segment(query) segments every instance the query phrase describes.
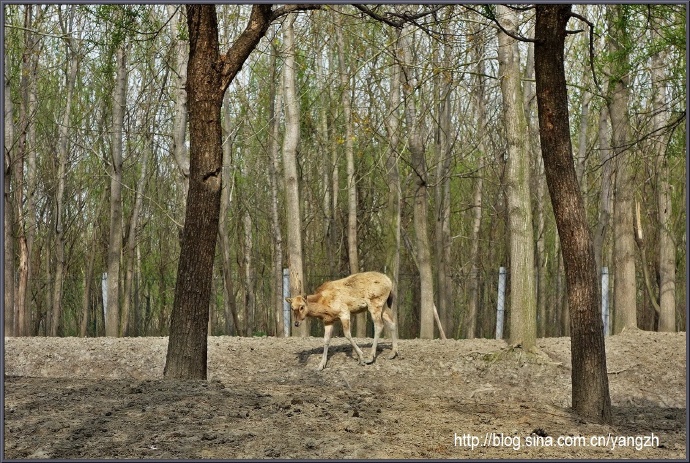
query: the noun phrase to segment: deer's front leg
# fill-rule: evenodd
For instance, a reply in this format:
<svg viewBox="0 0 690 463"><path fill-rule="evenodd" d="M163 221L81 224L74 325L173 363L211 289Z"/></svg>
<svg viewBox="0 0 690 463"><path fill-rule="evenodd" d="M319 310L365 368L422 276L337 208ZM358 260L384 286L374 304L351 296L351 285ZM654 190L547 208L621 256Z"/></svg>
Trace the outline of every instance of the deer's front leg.
<svg viewBox="0 0 690 463"><path fill-rule="evenodd" d="M331 322L331 324L324 324L324 349L321 361L317 368L319 371L324 369L327 361L328 349L334 326Z"/></svg>

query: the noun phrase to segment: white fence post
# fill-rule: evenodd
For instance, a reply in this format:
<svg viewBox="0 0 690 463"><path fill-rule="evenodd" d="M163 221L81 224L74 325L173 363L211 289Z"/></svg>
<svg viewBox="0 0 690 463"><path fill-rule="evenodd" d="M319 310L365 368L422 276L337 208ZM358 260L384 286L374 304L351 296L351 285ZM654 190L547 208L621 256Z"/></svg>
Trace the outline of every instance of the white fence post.
<svg viewBox="0 0 690 463"><path fill-rule="evenodd" d="M608 267L602 267L601 280L601 286L602 298L601 302L602 316L604 336L609 336L609 278Z"/></svg>
<svg viewBox="0 0 690 463"><path fill-rule="evenodd" d="M496 332L496 339L503 339L504 312L505 295L506 275L506 271L505 267L499 267L498 294L497 309Z"/></svg>
<svg viewBox="0 0 690 463"><path fill-rule="evenodd" d="M283 328L285 337L290 337L290 306L284 298L290 297L289 274L289 269L284 267L283 272L283 312L284 324Z"/></svg>
<svg viewBox="0 0 690 463"><path fill-rule="evenodd" d="M102 276L102 292L103 306L104 324L107 317L107 278L108 273L103 273Z"/></svg>

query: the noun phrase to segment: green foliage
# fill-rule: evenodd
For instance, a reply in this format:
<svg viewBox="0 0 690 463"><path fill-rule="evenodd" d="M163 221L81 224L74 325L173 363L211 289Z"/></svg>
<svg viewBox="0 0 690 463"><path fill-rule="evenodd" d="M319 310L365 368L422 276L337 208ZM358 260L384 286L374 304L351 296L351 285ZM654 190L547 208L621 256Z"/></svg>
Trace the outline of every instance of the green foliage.
<svg viewBox="0 0 690 463"><path fill-rule="evenodd" d="M136 290L132 298L143 335L165 335L174 296L185 196L179 172L172 155L175 41L188 39L186 25L174 26L165 7L145 5L77 5L75 27L79 40L79 69L72 107L66 201L67 274L64 283L64 335L78 334L88 257L95 255L91 285L89 334L101 329L100 276L105 270L109 216L108 202L114 56L119 45L126 49L129 72L123 180L124 223L130 219L143 156L151 156L140 224L137 232ZM435 177L440 78L444 70L432 57L447 45L454 79L450 95L452 155L450 178L453 319L459 323L466 315L472 240L479 240L480 333L491 337L498 267L509 262L503 174L505 143L494 49L495 33L486 19L495 17L494 5L483 5L480 15L461 8L437 15L448 29L447 44L417 30L413 68L419 83L414 95L422 123L429 170L429 232L433 237L437 204L435 193L442 182ZM352 84L355 163L358 199L359 253L363 270L383 270L392 245L386 220L389 185L386 163L390 141L386 127L394 112L400 119L396 152L402 187L402 239L398 293L400 334L407 338L419 334L419 294L414 257L412 210L415 184L407 147L408 130L401 104L389 106L395 34L384 24L366 19L344 7L343 25ZM304 238L305 285L308 290L347 273L345 135L334 29L334 10L299 16L296 57L301 139L298 155ZM229 88L222 116L230 119L230 132L222 135L231 148L233 176L229 221L234 297L240 310L252 291L256 302L252 335L274 334L275 327L271 311L273 246L268 170L270 138L270 88L281 84L282 58L272 65L271 48L282 49L279 27L274 25ZM607 8L613 28L608 32L602 6L588 6L587 16L597 25L596 38L607 32L623 45L612 55L596 40L596 70L600 82L629 75L633 98L630 109L641 144L649 130L649 60L659 49L668 53L668 120L677 120L686 106L685 9L678 5L626 5ZM52 212L56 185L55 147L65 103L66 50L53 5L35 27L38 32L37 110L31 117L37 155L36 230L32 259L31 306L36 327L50 307L51 269L54 265ZM579 35L570 37L567 62L573 142L577 141L581 102L586 90L593 94L587 131L586 174L590 223L597 217L601 180L596 125L603 96L583 77L588 71L588 42ZM20 76L24 42L23 5L5 5L6 75L9 79L15 129L19 134ZM682 120L670 135L666 152L671 167L679 271L684 268L685 126ZM564 285L559 286L559 243L546 192L543 234L548 306L561 310ZM241 31L248 16L248 7L219 6L220 43L226 48ZM472 30L472 46L483 46L485 120L476 121L472 102L477 92L475 60L467 43ZM218 258L213 302L214 334L226 334L222 276ZM250 212L254 281L246 282L244 214ZM481 226L478 238L473 237L474 191L479 176L484 179ZM651 179L652 157L642 148L636 148L635 168L639 179ZM654 20L663 22L659 39L647 40ZM533 206L537 209L536 184L541 175L535 162L533 173ZM279 213L284 224L285 201L279 192ZM441 28L430 17L424 27ZM678 283L678 295L685 295L684 283ZM337 168L338 189L332 183ZM548 319L559 329L559 319ZM330 210L336 196L338 209Z"/></svg>

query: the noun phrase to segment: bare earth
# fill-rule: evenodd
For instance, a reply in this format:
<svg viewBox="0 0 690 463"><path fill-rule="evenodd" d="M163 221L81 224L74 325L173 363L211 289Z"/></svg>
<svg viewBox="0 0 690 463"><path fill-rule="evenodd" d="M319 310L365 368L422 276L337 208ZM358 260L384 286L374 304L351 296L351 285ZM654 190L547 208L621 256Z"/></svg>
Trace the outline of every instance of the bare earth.
<svg viewBox="0 0 690 463"><path fill-rule="evenodd" d="M168 338L5 338L4 458L151 458L160 459L301 458L338 459L349 458L451 458L455 459L510 458L615 458L686 459L686 333L655 333L638 331L607 338L606 343L614 425L602 425L581 420L570 412L570 338L539 339L539 355L508 349L502 340L401 340L399 358L387 360L391 340L383 339L375 364L359 367L345 338L333 338L327 369L315 372L323 348L319 338L300 339L209 337L209 381L163 381L162 376ZM371 346L371 339L359 339L360 346Z"/></svg>

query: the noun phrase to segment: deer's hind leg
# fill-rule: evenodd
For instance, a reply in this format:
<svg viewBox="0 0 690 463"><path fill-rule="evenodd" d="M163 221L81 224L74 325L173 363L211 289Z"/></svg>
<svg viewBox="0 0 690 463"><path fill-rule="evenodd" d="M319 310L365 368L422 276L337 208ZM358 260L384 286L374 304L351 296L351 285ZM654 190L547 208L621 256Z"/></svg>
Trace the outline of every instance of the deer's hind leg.
<svg viewBox="0 0 690 463"><path fill-rule="evenodd" d="M366 364L365 363L362 350L358 347L351 335L350 322L350 318L341 318L341 322L343 329L344 336L348 339L352 346L358 357L358 362L362 365Z"/></svg>
<svg viewBox="0 0 690 463"><path fill-rule="evenodd" d="M382 308L377 311L374 309L372 311L370 306L370 312L372 316L372 320L374 325L374 337L372 345L370 357L366 361L367 364L373 363L375 359L377 350L377 344L383 330L384 324L382 317L383 312Z"/></svg>
<svg viewBox="0 0 690 463"><path fill-rule="evenodd" d="M385 308L382 313L382 319L386 326L387 331L391 334L392 340L392 351L387 358L391 359L395 358L398 354L397 329L395 322L394 323L392 313L389 308Z"/></svg>

